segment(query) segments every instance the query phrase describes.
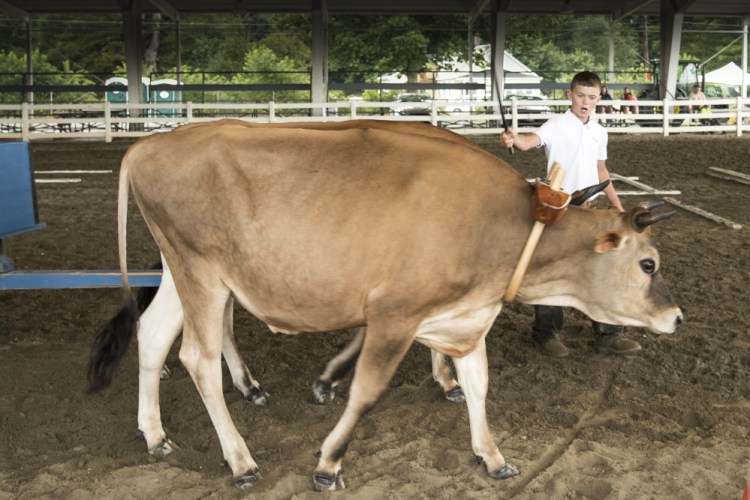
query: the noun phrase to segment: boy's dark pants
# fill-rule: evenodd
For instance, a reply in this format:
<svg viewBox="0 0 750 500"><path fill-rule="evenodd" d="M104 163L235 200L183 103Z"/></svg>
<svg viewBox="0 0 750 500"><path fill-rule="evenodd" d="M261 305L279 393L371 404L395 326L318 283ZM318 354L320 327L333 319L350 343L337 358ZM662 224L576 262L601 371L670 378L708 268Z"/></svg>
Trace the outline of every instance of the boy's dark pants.
<svg viewBox="0 0 750 500"><path fill-rule="evenodd" d="M535 321L532 332L532 336L536 342L542 344L558 333L562 331L564 322L563 307L557 306L535 305ZM621 326L602 323L592 320L592 325L595 335L600 336L604 336L617 335L622 333L625 328Z"/></svg>

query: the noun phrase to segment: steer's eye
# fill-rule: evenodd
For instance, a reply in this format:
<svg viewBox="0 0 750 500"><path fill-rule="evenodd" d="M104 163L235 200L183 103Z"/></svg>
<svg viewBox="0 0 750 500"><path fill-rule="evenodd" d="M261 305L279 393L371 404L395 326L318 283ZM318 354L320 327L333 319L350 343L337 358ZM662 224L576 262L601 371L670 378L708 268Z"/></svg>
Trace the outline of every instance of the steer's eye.
<svg viewBox="0 0 750 500"><path fill-rule="evenodd" d="M652 259L644 259L640 261L640 266L643 271L647 274L653 274L656 270L656 264L654 260Z"/></svg>

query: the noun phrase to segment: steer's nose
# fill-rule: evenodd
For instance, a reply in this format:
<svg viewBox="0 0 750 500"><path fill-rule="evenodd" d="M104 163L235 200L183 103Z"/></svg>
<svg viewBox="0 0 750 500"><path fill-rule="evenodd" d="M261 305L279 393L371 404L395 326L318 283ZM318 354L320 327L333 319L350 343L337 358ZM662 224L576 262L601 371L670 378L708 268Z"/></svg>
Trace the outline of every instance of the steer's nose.
<svg viewBox="0 0 750 500"><path fill-rule="evenodd" d="M676 328L680 327L683 323L683 317L680 313L675 320L675 326Z"/></svg>

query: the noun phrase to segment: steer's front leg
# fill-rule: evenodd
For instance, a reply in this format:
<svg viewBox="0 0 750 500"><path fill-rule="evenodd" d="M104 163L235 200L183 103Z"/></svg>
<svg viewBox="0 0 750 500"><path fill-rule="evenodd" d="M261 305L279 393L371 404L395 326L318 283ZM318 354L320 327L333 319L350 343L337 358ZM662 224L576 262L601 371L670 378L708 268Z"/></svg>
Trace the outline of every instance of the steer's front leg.
<svg viewBox="0 0 750 500"><path fill-rule="evenodd" d="M313 477L314 485L317 490L335 490L337 485L343 488L343 480L341 476L341 463L355 426L362 416L369 411L384 391L412 342L411 330L403 329L402 335L395 327L385 331L379 325L369 324L363 347L358 359L345 411L332 431L326 438L321 447L320 458Z"/></svg>
<svg viewBox="0 0 750 500"><path fill-rule="evenodd" d="M506 479L518 475L519 471L502 456L489 430L486 413L486 398L488 387L488 368L484 336L474 351L462 357L453 359L459 381L465 395L469 416L473 451L477 457L484 462L491 477L498 479Z"/></svg>

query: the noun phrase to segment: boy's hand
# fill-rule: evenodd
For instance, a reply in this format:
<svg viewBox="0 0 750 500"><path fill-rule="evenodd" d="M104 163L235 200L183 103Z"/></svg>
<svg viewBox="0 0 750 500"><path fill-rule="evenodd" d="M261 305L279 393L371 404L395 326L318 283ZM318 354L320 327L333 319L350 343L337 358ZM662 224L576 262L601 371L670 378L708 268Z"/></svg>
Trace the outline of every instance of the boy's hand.
<svg viewBox="0 0 750 500"><path fill-rule="evenodd" d="M500 139L501 143L507 148L512 148L514 144L515 139L518 133L512 128L508 128L501 134Z"/></svg>

